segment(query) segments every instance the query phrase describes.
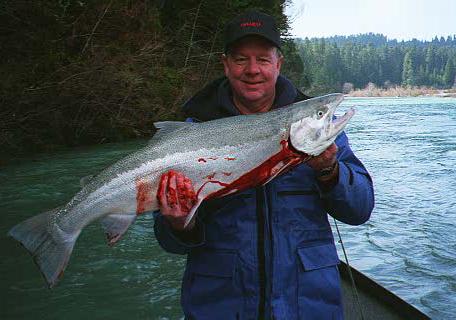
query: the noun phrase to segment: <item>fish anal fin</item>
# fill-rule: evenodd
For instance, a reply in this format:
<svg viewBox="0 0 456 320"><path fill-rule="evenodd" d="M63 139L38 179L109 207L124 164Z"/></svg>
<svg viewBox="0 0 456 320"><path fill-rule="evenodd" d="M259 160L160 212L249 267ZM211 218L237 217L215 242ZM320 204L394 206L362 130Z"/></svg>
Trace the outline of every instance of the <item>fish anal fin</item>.
<svg viewBox="0 0 456 320"><path fill-rule="evenodd" d="M136 214L132 213L133 214L128 214L112 213L100 219L100 223L105 231L107 237L108 245L112 246L118 242L128 229L130 225L134 222L136 218Z"/></svg>

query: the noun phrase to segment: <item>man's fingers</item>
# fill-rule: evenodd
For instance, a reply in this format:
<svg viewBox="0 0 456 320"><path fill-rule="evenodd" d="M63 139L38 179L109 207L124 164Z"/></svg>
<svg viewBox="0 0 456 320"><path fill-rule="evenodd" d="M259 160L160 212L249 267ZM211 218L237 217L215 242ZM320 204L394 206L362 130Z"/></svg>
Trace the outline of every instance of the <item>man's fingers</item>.
<svg viewBox="0 0 456 320"><path fill-rule="evenodd" d="M167 196L168 182L169 177L168 173L166 173L162 175L160 180L158 192L157 191L157 196L159 204L162 208L168 206Z"/></svg>
<svg viewBox="0 0 456 320"><path fill-rule="evenodd" d="M157 196L161 212L174 229L182 230L185 222L185 219L196 202L196 197L193 185L190 179L183 174L172 170L171 170L161 176L159 184L159 188L157 192Z"/></svg>
<svg viewBox="0 0 456 320"><path fill-rule="evenodd" d="M319 155L314 157L307 161L307 164L315 170L320 170L324 168L326 168L332 165L333 165L336 160L337 153L338 149L337 144L333 143L323 152Z"/></svg>
<svg viewBox="0 0 456 320"><path fill-rule="evenodd" d="M169 172L168 190L166 194L169 207L173 208L177 206L178 202L177 197L177 189L176 176L176 172L172 171Z"/></svg>
<svg viewBox="0 0 456 320"><path fill-rule="evenodd" d="M327 149L326 151L331 155L333 155L337 153L338 149L337 145L334 143L332 143Z"/></svg>
<svg viewBox="0 0 456 320"><path fill-rule="evenodd" d="M186 210L185 205L186 207L186 194L185 179L183 174L179 173L176 176L177 193L178 203L181 210L185 212Z"/></svg>
<svg viewBox="0 0 456 320"><path fill-rule="evenodd" d="M179 174L177 179L178 191L178 195L179 205L183 215L186 215L191 209L196 202L196 197L194 189L191 180L187 177L182 174Z"/></svg>
<svg viewBox="0 0 456 320"><path fill-rule="evenodd" d="M188 178L186 177L184 181L185 185L185 187L187 194L187 198L193 202L191 203L195 203L196 201L196 195L192 181Z"/></svg>
<svg viewBox="0 0 456 320"><path fill-rule="evenodd" d="M192 184L191 180L187 177L185 177L184 182L185 191L186 190L190 190L194 192L193 184Z"/></svg>

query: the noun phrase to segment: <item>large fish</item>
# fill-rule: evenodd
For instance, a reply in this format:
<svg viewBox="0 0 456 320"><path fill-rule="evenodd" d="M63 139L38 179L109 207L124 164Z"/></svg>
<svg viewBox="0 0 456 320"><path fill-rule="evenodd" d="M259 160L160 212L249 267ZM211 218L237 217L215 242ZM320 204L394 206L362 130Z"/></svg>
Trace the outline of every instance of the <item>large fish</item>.
<svg viewBox="0 0 456 320"><path fill-rule="evenodd" d="M181 171L193 181L197 196L197 202L190 212L187 223L191 220L196 210L203 200L220 197L252 187L266 183L282 172L324 151L342 130L354 113L353 108L339 118L334 117L335 109L343 99L342 94L332 94L296 103L267 113L237 116L200 123L178 122L160 122L155 124L158 130L147 146L117 162L89 180L83 188L66 205L33 217L15 226L9 231L9 235L19 241L30 252L50 287L55 285L65 269L77 238L84 227L99 219L106 232L109 244L115 244L139 214L159 209L156 196L161 175L170 170Z"/></svg>

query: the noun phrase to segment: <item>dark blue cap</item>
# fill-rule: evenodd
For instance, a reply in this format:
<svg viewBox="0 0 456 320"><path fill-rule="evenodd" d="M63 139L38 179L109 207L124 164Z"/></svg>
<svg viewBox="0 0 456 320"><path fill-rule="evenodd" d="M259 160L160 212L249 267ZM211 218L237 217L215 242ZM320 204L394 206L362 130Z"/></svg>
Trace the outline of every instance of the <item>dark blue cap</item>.
<svg viewBox="0 0 456 320"><path fill-rule="evenodd" d="M224 32L224 51L226 53L231 45L235 42L246 36L252 35L259 36L267 40L280 49L280 33L277 27L275 19L273 17L258 11L251 10L237 16L226 25Z"/></svg>

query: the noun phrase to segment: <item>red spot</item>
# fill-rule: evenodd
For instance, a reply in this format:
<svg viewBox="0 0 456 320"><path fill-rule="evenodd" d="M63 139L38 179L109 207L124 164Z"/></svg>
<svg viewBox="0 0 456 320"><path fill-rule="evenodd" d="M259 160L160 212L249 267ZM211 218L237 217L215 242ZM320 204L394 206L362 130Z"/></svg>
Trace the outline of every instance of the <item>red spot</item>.
<svg viewBox="0 0 456 320"><path fill-rule="evenodd" d="M229 157L225 157L224 159L230 161L236 160L236 158Z"/></svg>
<svg viewBox="0 0 456 320"><path fill-rule="evenodd" d="M204 179L209 179L210 180L214 178L216 174L215 171L214 173L207 175L209 176L204 177Z"/></svg>
<svg viewBox="0 0 456 320"><path fill-rule="evenodd" d="M225 176L229 176L233 173L230 172L222 172Z"/></svg>
<svg viewBox="0 0 456 320"><path fill-rule="evenodd" d="M203 163L207 162L204 158L200 158L199 157L198 162L205 162Z"/></svg>
<svg viewBox="0 0 456 320"><path fill-rule="evenodd" d="M222 197L233 192L240 191L259 185L262 185L266 183L271 179L281 173L292 168L297 165L309 159L309 155L296 151L287 141L281 141L282 149L276 154L272 156L260 165L249 172L246 173L234 181L228 184L217 181L206 181L213 183L218 183L225 187L209 195L207 199ZM202 189L203 185L198 192Z"/></svg>
<svg viewBox="0 0 456 320"><path fill-rule="evenodd" d="M150 181L142 180L137 180L136 183L136 187L137 193L136 197L137 205L136 214L138 215L144 212L151 210L153 201L152 190L152 184Z"/></svg>

